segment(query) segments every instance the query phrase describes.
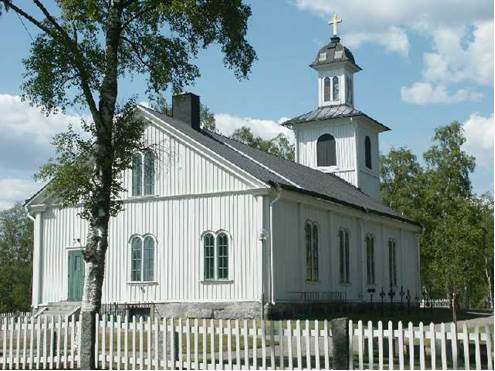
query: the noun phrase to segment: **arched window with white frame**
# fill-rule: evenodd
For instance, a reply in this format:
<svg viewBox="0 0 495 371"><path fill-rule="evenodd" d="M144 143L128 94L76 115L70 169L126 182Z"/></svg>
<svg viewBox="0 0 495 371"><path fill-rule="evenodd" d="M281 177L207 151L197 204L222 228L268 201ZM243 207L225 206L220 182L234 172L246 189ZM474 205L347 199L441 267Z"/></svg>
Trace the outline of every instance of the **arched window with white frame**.
<svg viewBox="0 0 495 371"><path fill-rule="evenodd" d="M207 232L202 235L202 253L203 259L202 268L204 281L224 281L229 280L231 276L230 265L230 238L226 231L220 231L218 232Z"/></svg>
<svg viewBox="0 0 495 371"><path fill-rule="evenodd" d="M133 155L132 164L132 196L154 195L155 189L155 159L152 151L147 150L143 152L138 152Z"/></svg>
<svg viewBox="0 0 495 371"><path fill-rule="evenodd" d="M321 167L332 166L336 166L336 147L335 138L330 134L323 134L318 138L317 143L317 166Z"/></svg>
<svg viewBox="0 0 495 371"><path fill-rule="evenodd" d="M130 253L131 259L130 282L149 282L154 281L155 248L155 241L153 237L148 235L143 236L138 235L131 237L130 246L131 251Z"/></svg>
<svg viewBox="0 0 495 371"><path fill-rule="evenodd" d="M325 77L324 80L323 89L324 95L323 93L324 98L324 102L329 102L331 99L331 81L329 77Z"/></svg>
<svg viewBox="0 0 495 371"><path fill-rule="evenodd" d="M332 80L333 89L332 90L332 95L333 101L338 101L340 98L340 91L339 82L339 78L338 76L334 76Z"/></svg>
<svg viewBox="0 0 495 371"><path fill-rule="evenodd" d="M371 150L371 141L369 136L366 136L365 139L365 165L368 169L372 169L372 160L371 155L372 157Z"/></svg>
<svg viewBox="0 0 495 371"><path fill-rule="evenodd" d="M375 284L375 248L374 250L375 244L375 238L373 234L367 234L365 240L366 247L367 265L367 284L371 286Z"/></svg>
<svg viewBox="0 0 495 371"><path fill-rule="evenodd" d="M389 279L390 287L396 287L397 285L397 260L396 241L393 239L389 239L388 242L388 249L389 255L388 253L389 261Z"/></svg>
<svg viewBox="0 0 495 371"><path fill-rule="evenodd" d="M315 222L307 221L305 225L305 240L306 262L306 281L318 281L319 277L319 247L318 226Z"/></svg>

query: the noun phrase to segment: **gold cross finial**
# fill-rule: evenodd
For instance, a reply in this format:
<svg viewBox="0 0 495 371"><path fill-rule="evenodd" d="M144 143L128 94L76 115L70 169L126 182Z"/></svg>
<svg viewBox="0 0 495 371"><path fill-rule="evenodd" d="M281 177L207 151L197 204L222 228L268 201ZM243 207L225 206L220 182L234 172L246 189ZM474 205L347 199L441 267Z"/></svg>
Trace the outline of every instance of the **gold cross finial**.
<svg viewBox="0 0 495 371"><path fill-rule="evenodd" d="M333 36L336 36L337 34L337 24L342 22L342 19L340 18L334 13L334 14L331 18L328 23L332 25L333 29Z"/></svg>

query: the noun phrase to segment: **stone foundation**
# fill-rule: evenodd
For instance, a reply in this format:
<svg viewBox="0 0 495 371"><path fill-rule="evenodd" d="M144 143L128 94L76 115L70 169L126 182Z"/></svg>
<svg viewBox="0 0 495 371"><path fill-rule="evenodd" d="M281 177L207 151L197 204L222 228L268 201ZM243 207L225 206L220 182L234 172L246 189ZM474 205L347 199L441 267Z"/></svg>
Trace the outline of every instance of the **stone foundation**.
<svg viewBox="0 0 495 371"><path fill-rule="evenodd" d="M217 319L252 319L256 318L275 319L319 319L340 316L347 316L352 313L375 311L406 311L408 306L397 304L391 309L389 303L379 304L374 304L359 302L331 303L276 303L275 305L265 304L263 311L260 302L250 301L252 302L180 302L158 303L120 304L106 304L102 306L102 313L125 316L148 316L162 318L194 318ZM411 305L411 309L418 307Z"/></svg>
<svg viewBox="0 0 495 371"><path fill-rule="evenodd" d="M210 302L204 303L159 303L155 304L155 315L162 317L202 318L213 319L246 319L261 318L261 304L258 302L224 302L214 303Z"/></svg>

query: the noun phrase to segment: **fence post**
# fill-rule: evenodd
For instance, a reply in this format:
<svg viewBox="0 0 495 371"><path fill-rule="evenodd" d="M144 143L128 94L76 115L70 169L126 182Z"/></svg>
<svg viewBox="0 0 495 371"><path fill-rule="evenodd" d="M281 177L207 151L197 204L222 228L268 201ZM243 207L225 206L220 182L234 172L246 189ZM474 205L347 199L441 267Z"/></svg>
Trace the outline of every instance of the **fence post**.
<svg viewBox="0 0 495 371"><path fill-rule="evenodd" d="M333 360L333 369L340 369L344 370L349 369L349 335L348 318L344 318L331 319L332 341L333 346L332 348L333 352L332 356Z"/></svg>

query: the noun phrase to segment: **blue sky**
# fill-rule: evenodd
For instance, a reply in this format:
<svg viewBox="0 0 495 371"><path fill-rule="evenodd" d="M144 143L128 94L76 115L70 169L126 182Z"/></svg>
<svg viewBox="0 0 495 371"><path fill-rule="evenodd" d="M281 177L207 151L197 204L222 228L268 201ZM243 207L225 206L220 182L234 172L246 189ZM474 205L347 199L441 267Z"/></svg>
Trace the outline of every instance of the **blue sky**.
<svg viewBox="0 0 495 371"><path fill-rule="evenodd" d="M344 19L338 31L344 44L351 49L357 62L363 69L355 77L355 106L393 130L381 135L381 153L387 152L392 146L408 146L419 156L431 143L434 128L456 120L464 124L468 140L466 150L476 156L479 164L472 178L476 193L493 190L493 3L485 0L465 1L455 0L417 1L413 2L404 0L363 2L356 0L251 0L252 14L249 24L248 38L259 55L248 80L237 81L232 72L224 68L220 51L216 46L202 52L197 60L202 76L189 90L195 92L217 117L218 126L227 133L242 125L249 125L259 134L269 137L284 130L277 125L282 120L314 109L317 103L316 74L309 66L319 48L328 42L331 31L326 19L335 11ZM0 162L0 209L26 197L38 187L32 180L32 173L52 154L48 139L56 132L62 130L67 120L76 122L80 111L70 112L68 117L45 117L19 100L23 68L20 60L28 54L30 38L17 17L11 12L0 18L0 36L0 46L3 51L0 72ZM145 100L143 78L122 81L122 97L138 94L140 100ZM28 26L33 35L37 31Z"/></svg>

